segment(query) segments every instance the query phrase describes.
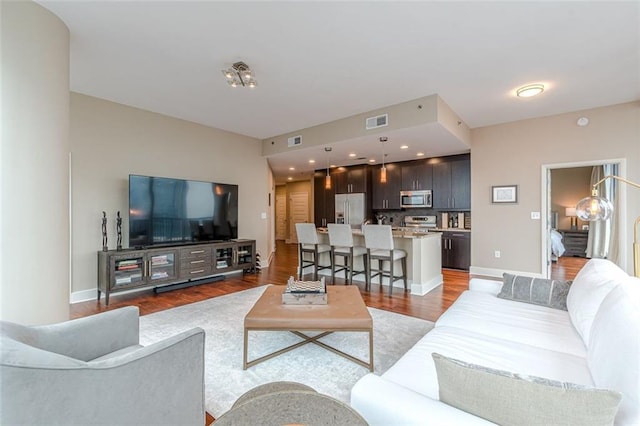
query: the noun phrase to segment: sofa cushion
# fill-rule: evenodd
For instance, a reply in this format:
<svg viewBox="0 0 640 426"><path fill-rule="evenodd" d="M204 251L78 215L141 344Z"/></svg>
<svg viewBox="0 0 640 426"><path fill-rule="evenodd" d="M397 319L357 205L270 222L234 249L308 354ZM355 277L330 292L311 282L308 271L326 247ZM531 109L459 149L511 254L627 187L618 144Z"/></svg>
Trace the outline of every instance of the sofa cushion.
<svg viewBox="0 0 640 426"><path fill-rule="evenodd" d="M433 358L437 372L439 387L439 397L441 401L467 412L502 425L523 425L578 424L582 426L592 425L597 426L612 424L621 399L620 393L612 391L584 387L537 377L530 377L499 370L492 369L450 358L434 353Z"/></svg>
<svg viewBox="0 0 640 426"><path fill-rule="evenodd" d="M557 380L593 387L593 381L589 372L586 358L564 353L548 350L497 338L483 335L459 328L441 326L435 328L423 337L388 370L381 377L402 385L414 391L434 399L438 399L438 385L435 367L431 354L435 352L471 363L481 364L491 368L508 370L524 374L551 378Z"/></svg>
<svg viewBox="0 0 640 426"><path fill-rule="evenodd" d="M581 337L576 331L572 324L567 311L559 310L532 304L521 303L497 298L495 294L475 290L463 292L450 308L436 321L436 327L443 326L462 328L480 334L564 353L569 353L584 358L586 357L586 348Z"/></svg>
<svg viewBox="0 0 640 426"><path fill-rule="evenodd" d="M499 298L550 307L556 309L567 310L566 301L571 283L571 281L564 281L522 276L504 273L503 278L504 283L498 296Z"/></svg>
<svg viewBox="0 0 640 426"><path fill-rule="evenodd" d="M615 288L606 296L593 320L587 360L594 381L597 387L602 387L620 391L623 395L622 402L616 419L619 424L640 425L640 278L628 277L626 281Z"/></svg>
<svg viewBox="0 0 640 426"><path fill-rule="evenodd" d="M628 278L628 274L611 261L604 259L592 259L586 263L576 276L571 286L567 299L567 307L572 322L577 331L581 336L586 346L588 346L592 322L602 302L609 292L616 286Z"/></svg>

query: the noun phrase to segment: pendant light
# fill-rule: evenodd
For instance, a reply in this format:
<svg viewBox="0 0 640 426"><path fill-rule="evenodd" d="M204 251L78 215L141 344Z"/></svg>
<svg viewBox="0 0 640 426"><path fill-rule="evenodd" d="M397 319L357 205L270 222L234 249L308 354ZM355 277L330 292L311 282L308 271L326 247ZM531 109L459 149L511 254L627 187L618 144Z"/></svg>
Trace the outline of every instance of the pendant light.
<svg viewBox="0 0 640 426"><path fill-rule="evenodd" d="M389 139L386 137L380 137L380 141L382 145L382 166L380 174L380 183L386 183L387 181L387 177L385 164L384 143Z"/></svg>
<svg viewBox="0 0 640 426"><path fill-rule="evenodd" d="M325 151L327 154L327 164L325 180L325 189L331 189L331 177L329 171L329 154L332 150L332 148L330 147L324 147Z"/></svg>

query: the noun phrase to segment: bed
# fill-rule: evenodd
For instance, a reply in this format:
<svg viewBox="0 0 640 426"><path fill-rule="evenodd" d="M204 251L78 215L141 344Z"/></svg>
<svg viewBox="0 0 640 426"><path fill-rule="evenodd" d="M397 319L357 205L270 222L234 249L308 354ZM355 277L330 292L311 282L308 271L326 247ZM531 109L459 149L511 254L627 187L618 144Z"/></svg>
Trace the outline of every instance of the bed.
<svg viewBox="0 0 640 426"><path fill-rule="evenodd" d="M550 233L551 249L551 261L557 261L559 257L563 255L565 251L564 243L563 245L562 240L562 235L555 229L551 229Z"/></svg>

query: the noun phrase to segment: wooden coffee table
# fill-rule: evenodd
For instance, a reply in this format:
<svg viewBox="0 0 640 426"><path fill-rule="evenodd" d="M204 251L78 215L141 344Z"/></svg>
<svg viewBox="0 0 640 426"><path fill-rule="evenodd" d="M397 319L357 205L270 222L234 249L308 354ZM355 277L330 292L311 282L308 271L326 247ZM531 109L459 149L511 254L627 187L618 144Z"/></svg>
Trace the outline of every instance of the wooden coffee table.
<svg viewBox="0 0 640 426"><path fill-rule="evenodd" d="M373 371L373 320L356 286L327 286L327 305L282 305L282 294L287 286L269 286L244 318L244 336L243 369L247 368L287 352L308 343L312 343L344 357ZM304 339L297 343L251 361L247 360L248 348L248 335L250 331L288 331ZM369 358L368 362L352 356L317 340L336 331L347 332L367 332L369 336ZM318 331L321 333L310 337L302 332Z"/></svg>

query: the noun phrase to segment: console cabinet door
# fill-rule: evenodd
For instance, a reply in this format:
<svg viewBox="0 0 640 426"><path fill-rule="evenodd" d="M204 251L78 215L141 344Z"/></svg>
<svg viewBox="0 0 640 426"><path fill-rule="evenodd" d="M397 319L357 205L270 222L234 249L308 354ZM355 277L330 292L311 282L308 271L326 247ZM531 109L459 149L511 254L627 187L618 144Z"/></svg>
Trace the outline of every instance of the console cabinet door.
<svg viewBox="0 0 640 426"><path fill-rule="evenodd" d="M402 178L400 164L391 163L385 165L387 173L387 183L380 183L381 171L381 166L372 167L372 210L400 209L400 191Z"/></svg>
<svg viewBox="0 0 640 426"><path fill-rule="evenodd" d="M178 270L179 259L177 250L170 250L163 249L159 250L150 250L146 252L147 266L147 276L149 284L162 284L162 283L175 281L178 277Z"/></svg>

